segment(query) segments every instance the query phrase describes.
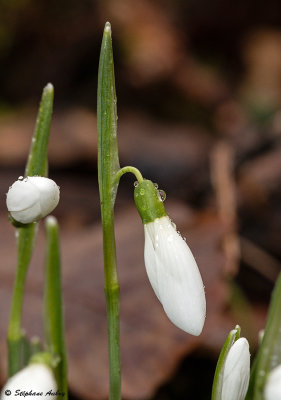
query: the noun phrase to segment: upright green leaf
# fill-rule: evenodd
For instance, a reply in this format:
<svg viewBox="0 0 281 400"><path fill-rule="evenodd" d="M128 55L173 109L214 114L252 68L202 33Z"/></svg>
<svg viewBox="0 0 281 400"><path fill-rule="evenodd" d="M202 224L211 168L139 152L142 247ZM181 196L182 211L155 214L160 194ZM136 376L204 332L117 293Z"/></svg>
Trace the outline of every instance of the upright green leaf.
<svg viewBox="0 0 281 400"><path fill-rule="evenodd" d="M258 352L250 378L249 390L246 399L249 400L263 400L263 392L267 376L270 371L278 365L281 364L281 313L280 309L281 301L281 274L280 274L276 283L272 296L268 316L267 322L262 342Z"/></svg>
<svg viewBox="0 0 281 400"><path fill-rule="evenodd" d="M113 184L115 174L120 168L119 164L117 138L117 101L115 87L115 82L113 56L112 46L111 29L110 23L108 21L105 26L100 55L98 79L97 109L98 137L98 173L100 193L102 208L104 210L103 204L110 201L113 206L114 204L118 183Z"/></svg>
<svg viewBox="0 0 281 400"><path fill-rule="evenodd" d="M120 355L120 339L119 316L120 300L116 261L116 249L114 231L114 213L113 211L118 184L115 180L116 173L120 169L119 165L117 141L117 112L113 58L111 34L111 25L107 22L105 26L101 48L98 79L98 97L97 101L98 107L97 111L98 125L98 171L103 233L104 271L105 278L104 282L106 300L108 329L109 363L110 375L110 389L109 400L119 400L121 397L121 378Z"/></svg>
<svg viewBox="0 0 281 400"><path fill-rule="evenodd" d="M25 172L25 176L47 176L47 158L49 138L53 107L54 91L53 85L49 83L43 90L41 101L38 113L30 150Z"/></svg>

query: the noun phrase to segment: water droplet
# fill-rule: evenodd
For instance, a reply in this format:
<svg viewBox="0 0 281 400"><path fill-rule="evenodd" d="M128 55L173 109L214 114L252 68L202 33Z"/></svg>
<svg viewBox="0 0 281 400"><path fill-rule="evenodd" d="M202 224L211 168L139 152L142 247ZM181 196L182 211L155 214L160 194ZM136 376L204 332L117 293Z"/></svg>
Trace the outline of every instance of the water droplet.
<svg viewBox="0 0 281 400"><path fill-rule="evenodd" d="M139 182L137 181L134 182L134 187L137 187L139 184Z"/></svg>
<svg viewBox="0 0 281 400"><path fill-rule="evenodd" d="M177 230L175 229L177 228L175 223L171 221L171 227L172 225L173 229Z"/></svg>
<svg viewBox="0 0 281 400"><path fill-rule="evenodd" d="M23 180L23 176L19 176L18 179L19 180Z"/></svg>
<svg viewBox="0 0 281 400"><path fill-rule="evenodd" d="M145 190L143 189L140 190L140 195L144 196L143 195L145 194Z"/></svg>
<svg viewBox="0 0 281 400"><path fill-rule="evenodd" d="M183 239L186 243L186 237L183 237Z"/></svg>
<svg viewBox="0 0 281 400"><path fill-rule="evenodd" d="M155 183L153 184L156 189L158 189L158 185L159 184Z"/></svg>
<svg viewBox="0 0 281 400"><path fill-rule="evenodd" d="M158 197L161 202L164 202L166 198L166 194L165 191L161 190L158 190L157 193L158 193Z"/></svg>

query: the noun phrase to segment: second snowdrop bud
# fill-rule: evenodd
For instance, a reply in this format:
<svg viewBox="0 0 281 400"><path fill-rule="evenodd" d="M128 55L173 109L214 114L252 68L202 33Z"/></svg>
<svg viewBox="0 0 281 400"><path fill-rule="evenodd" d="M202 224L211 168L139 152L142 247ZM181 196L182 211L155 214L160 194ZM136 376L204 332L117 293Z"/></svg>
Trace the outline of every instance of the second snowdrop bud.
<svg viewBox="0 0 281 400"><path fill-rule="evenodd" d="M51 213L57 205L59 201L60 193L59 188L55 182L48 178L37 176L23 178L21 176L10 188L7 194L6 202L8 210L13 218L20 223L27 224L37 221Z"/></svg>

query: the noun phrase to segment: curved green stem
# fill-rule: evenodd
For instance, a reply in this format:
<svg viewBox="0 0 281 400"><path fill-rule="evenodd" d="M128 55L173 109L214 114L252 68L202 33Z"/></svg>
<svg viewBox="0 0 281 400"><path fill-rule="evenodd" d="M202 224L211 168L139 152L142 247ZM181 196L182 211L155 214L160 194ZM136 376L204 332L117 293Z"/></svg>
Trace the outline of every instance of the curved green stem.
<svg viewBox="0 0 281 400"><path fill-rule="evenodd" d="M128 166L121 168L116 174L114 178L113 184L115 184L119 183L120 178L126 173L130 173L134 174L139 183L140 183L144 180L142 175L140 171L136 168L132 166Z"/></svg>

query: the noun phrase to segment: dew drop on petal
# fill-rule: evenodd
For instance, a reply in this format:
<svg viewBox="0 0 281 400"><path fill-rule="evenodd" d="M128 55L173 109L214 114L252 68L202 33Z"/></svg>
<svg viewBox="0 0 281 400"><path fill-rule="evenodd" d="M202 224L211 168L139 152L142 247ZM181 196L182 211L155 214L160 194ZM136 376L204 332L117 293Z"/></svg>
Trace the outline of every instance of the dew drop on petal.
<svg viewBox="0 0 281 400"><path fill-rule="evenodd" d="M134 182L134 187L137 187L139 184L139 182L137 181Z"/></svg>
<svg viewBox="0 0 281 400"><path fill-rule="evenodd" d="M158 190L157 192L159 200L162 202L164 202L166 198L166 194L165 191L161 190Z"/></svg>
<svg viewBox="0 0 281 400"><path fill-rule="evenodd" d="M157 190L158 188L158 184L157 183L153 183L154 186Z"/></svg>
<svg viewBox="0 0 281 400"><path fill-rule="evenodd" d="M177 228L175 223L171 221L171 225L174 230L176 230L176 228Z"/></svg>
<svg viewBox="0 0 281 400"><path fill-rule="evenodd" d="M18 179L18 180L22 181L23 180L23 176L19 176Z"/></svg>

